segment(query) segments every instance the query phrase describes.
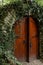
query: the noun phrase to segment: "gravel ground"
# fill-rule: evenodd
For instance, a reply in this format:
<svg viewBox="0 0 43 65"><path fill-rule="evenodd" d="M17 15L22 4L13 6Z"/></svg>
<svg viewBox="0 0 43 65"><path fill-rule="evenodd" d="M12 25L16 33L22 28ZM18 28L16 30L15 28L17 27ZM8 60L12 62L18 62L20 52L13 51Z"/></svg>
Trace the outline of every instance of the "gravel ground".
<svg viewBox="0 0 43 65"><path fill-rule="evenodd" d="M26 62L21 63L24 65L43 65L43 63L39 60L35 60L28 63Z"/></svg>

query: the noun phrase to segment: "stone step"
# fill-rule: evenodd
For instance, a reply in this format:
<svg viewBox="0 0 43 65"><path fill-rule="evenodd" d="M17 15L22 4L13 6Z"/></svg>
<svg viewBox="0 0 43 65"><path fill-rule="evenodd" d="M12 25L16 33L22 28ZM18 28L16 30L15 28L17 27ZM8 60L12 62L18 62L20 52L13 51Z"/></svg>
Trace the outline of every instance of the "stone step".
<svg viewBox="0 0 43 65"><path fill-rule="evenodd" d="M43 65L43 63L39 60L35 60L28 63L26 62L22 62L22 65Z"/></svg>

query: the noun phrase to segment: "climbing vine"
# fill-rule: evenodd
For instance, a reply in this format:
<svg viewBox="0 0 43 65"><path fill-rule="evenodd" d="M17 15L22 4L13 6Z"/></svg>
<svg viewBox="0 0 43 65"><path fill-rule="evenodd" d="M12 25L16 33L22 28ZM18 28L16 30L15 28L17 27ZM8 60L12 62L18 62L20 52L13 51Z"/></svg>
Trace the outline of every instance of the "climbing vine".
<svg viewBox="0 0 43 65"><path fill-rule="evenodd" d="M15 23L15 21L25 16L25 15L28 16L30 15L36 18L37 18L37 19L39 22L40 28L39 26L40 38L40 49L41 47L40 54L40 58L43 58L43 51L42 53L43 49L42 45L43 41L43 35L42 37L43 33L43 5L42 7L38 5L35 1L29 2L25 2L17 0L19 1L15 2L5 5L1 7L0 8L0 65L15 65L13 64L21 65L14 56L13 50L13 46L15 39L16 38L15 33L14 33L12 28L14 23ZM42 55L41 56L41 54L42 54Z"/></svg>

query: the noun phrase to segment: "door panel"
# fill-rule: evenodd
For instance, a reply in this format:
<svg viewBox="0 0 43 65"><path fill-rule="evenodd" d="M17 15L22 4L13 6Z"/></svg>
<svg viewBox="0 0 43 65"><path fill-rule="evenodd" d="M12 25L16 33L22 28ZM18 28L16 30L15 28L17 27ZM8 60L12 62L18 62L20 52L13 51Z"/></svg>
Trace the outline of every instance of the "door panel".
<svg viewBox="0 0 43 65"><path fill-rule="evenodd" d="M26 18L22 18L24 19L17 21L19 24L16 23L15 28L15 32L18 37L17 36L15 43L17 44L14 45L15 49L14 53L16 57L17 59L18 57L18 60L22 61L26 61Z"/></svg>
<svg viewBox="0 0 43 65"><path fill-rule="evenodd" d="M29 20L29 59L32 60L37 58L38 52L38 34L36 25L34 20L30 17Z"/></svg>

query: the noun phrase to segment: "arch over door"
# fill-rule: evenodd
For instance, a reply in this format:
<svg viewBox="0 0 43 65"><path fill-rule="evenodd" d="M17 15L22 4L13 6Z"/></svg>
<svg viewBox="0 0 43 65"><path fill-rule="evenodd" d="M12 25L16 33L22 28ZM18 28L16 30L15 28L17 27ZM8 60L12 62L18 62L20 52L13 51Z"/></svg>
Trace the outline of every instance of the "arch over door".
<svg viewBox="0 0 43 65"><path fill-rule="evenodd" d="M35 22L34 20L31 16L29 19L29 59L30 61L37 58L38 54L38 46L39 40L38 33L38 29L36 24L36 20Z"/></svg>

